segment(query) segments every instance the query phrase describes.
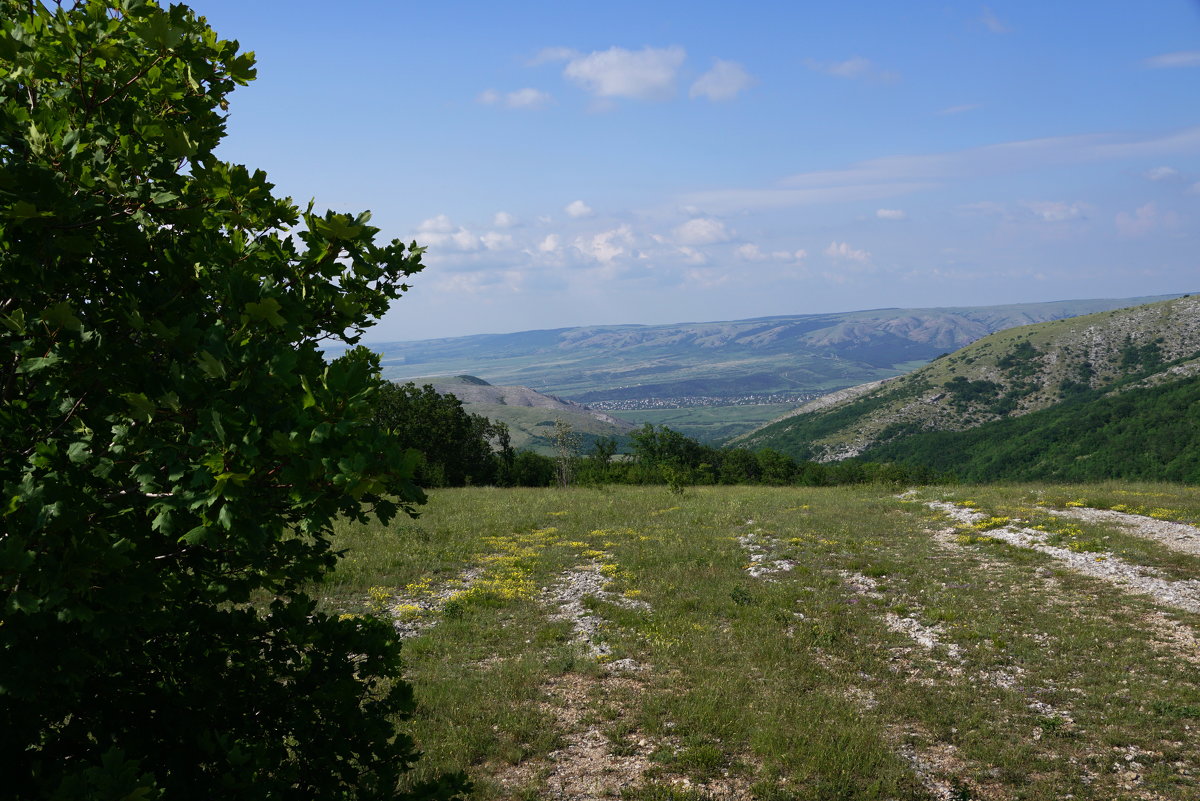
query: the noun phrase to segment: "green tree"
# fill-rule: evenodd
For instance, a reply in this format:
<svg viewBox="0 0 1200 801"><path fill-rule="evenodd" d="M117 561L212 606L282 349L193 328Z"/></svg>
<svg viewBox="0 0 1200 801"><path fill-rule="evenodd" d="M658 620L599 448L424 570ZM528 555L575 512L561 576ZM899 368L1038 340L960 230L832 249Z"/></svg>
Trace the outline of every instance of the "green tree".
<svg viewBox="0 0 1200 801"><path fill-rule="evenodd" d="M417 472L417 481L427 487L481 485L506 483L513 459L510 436L506 424L493 422L481 415L468 413L455 395L438 393L430 384L418 389L412 382L400 385L389 382L378 393L375 403L375 420L393 433L401 444L419 451L423 457Z"/></svg>
<svg viewBox="0 0 1200 801"><path fill-rule="evenodd" d="M133 0L56 5L0 0L0 571L0 786L14 798L392 798L417 754L393 721L413 710L410 689L399 677L399 643L390 625L374 619L341 620L322 614L301 589L336 563L328 538L335 517L388 519L424 500L412 477L416 458L369 421L379 384L377 360L359 349L326 364L318 344L333 339L353 344L420 268L419 249L376 242L366 214L314 213L275 196L264 174L218 160L212 153L224 134L228 92L254 78L253 56L219 37L187 8ZM449 794L451 783L410 790L414 796Z"/></svg>
<svg viewBox="0 0 1200 801"><path fill-rule="evenodd" d="M555 420L552 438L555 455L556 478L559 487L568 487L573 481L582 445L580 436L569 422L560 417Z"/></svg>

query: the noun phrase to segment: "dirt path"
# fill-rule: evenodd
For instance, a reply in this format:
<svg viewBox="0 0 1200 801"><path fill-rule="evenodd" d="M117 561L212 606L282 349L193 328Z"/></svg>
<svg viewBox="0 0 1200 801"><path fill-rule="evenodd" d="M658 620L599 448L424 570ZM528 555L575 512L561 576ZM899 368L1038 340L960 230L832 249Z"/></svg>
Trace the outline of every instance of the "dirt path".
<svg viewBox="0 0 1200 801"><path fill-rule="evenodd" d="M1129 533L1155 541L1174 551L1200 556L1200 529L1191 525L1111 510L1082 507L1084 508L1048 509L1044 511L1057 516L1068 517L1084 521L1115 524Z"/></svg>
<svg viewBox="0 0 1200 801"><path fill-rule="evenodd" d="M1159 577L1159 573L1151 568L1131 564L1109 553L1078 552L1048 544L1045 532L1009 524L982 532L985 536L1046 554L1073 571L1110 582L1131 593L1149 596L1161 604L1193 613L1200 613L1200 580L1167 581ZM987 518L985 514L947 502L933 501L926 504L931 508L944 512L961 524L972 525Z"/></svg>

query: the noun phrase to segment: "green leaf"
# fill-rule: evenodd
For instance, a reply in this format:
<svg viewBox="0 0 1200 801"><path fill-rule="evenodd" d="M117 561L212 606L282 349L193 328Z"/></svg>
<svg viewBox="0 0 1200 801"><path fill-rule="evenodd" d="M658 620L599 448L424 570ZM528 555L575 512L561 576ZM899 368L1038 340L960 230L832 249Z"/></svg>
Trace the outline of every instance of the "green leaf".
<svg viewBox="0 0 1200 801"><path fill-rule="evenodd" d="M206 350L201 350L196 357L201 369L211 378L226 378L226 371L223 362L219 360Z"/></svg>
<svg viewBox="0 0 1200 801"><path fill-rule="evenodd" d="M61 301L42 313L41 319L56 327L76 332L82 328L82 323L75 315L71 305L68 301Z"/></svg>
<svg viewBox="0 0 1200 801"><path fill-rule="evenodd" d="M203 543L208 537L209 528L204 525L200 525L193 528L179 538L179 542L191 545L198 545Z"/></svg>
<svg viewBox="0 0 1200 801"><path fill-rule="evenodd" d="M131 408L134 419L144 422L148 422L153 418L156 408L154 404L147 397L144 393L137 393L127 392L120 395Z"/></svg>
<svg viewBox="0 0 1200 801"><path fill-rule="evenodd" d="M247 302L243 308L247 316L253 320L264 320L276 327L284 326L285 320L279 313L282 305L274 298L267 298L260 302Z"/></svg>

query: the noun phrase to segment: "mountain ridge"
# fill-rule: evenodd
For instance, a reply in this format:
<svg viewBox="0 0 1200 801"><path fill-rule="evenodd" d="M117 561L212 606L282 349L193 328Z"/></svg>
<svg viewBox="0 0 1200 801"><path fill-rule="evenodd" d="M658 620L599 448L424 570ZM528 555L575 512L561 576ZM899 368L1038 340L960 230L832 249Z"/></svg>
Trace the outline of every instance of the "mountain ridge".
<svg viewBox="0 0 1200 801"><path fill-rule="evenodd" d="M825 461L850 457L908 435L933 431L956 431L1049 408L1077 394L1099 390L1127 391L1136 386L1151 386L1185 379L1200 372L1200 296L1183 296L1176 299L1010 329L992 334L902 377L847 393L848 397L832 404L811 403L733 441L751 447L771 447L801 458L814 458Z"/></svg>
<svg viewBox="0 0 1200 801"><path fill-rule="evenodd" d="M974 307L891 308L801 315L779 315L713 322L566 327L406 342L376 342L369 346L380 353L385 377L395 380L434 375L472 374L497 385L522 385L579 402L627 398L704 395L737 395L743 385L759 392L824 392L906 372L913 365L1003 328L1154 301L1174 296L1156 296L1147 298L1091 299Z"/></svg>

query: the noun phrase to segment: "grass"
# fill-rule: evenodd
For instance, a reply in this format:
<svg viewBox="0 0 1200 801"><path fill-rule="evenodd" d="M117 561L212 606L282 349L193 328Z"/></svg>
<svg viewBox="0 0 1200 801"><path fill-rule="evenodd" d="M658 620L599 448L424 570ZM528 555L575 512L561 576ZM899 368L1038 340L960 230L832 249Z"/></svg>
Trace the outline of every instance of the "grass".
<svg viewBox="0 0 1200 801"><path fill-rule="evenodd" d="M505 593L502 581L457 603L405 647L407 671L420 705L416 719L405 724L426 752L416 776L464 769L477 780L476 798L553 797L570 760L580 758L580 732L594 731L614 763L642 760L634 780L604 779L615 798L924 799L939 787L962 798L1199 798L1200 669L1162 631L1196 631L1200 618L1166 608L1105 582L1071 573L1043 554L985 540L962 545L934 533L946 525L936 512L883 488L699 488L677 497L661 487L608 489L530 490L464 489L435 492L420 520L393 527L347 526L337 536L348 557L317 593L328 608L347 613L366 613L373 589L445 584L469 566L499 565L528 591ZM1200 490L1115 484L1086 487L979 487L924 491L920 497L971 501L990 517L1036 515L1038 502L1142 498L1187 520L1200 511ZM605 594L586 603L612 653L603 660L632 659L648 668L616 679L574 642L571 622L554 619L541 591L580 564L596 564L609 581ZM1170 579L1200 578L1200 563L1111 528L1088 525L1082 538L1133 563L1160 567ZM755 579L747 571L746 535L752 535L772 560L792 560L791 570ZM936 634L938 642L928 649L893 624L900 619ZM846 575L873 580L873 591L855 591ZM646 602L648 609L622 605L621 597Z"/></svg>

